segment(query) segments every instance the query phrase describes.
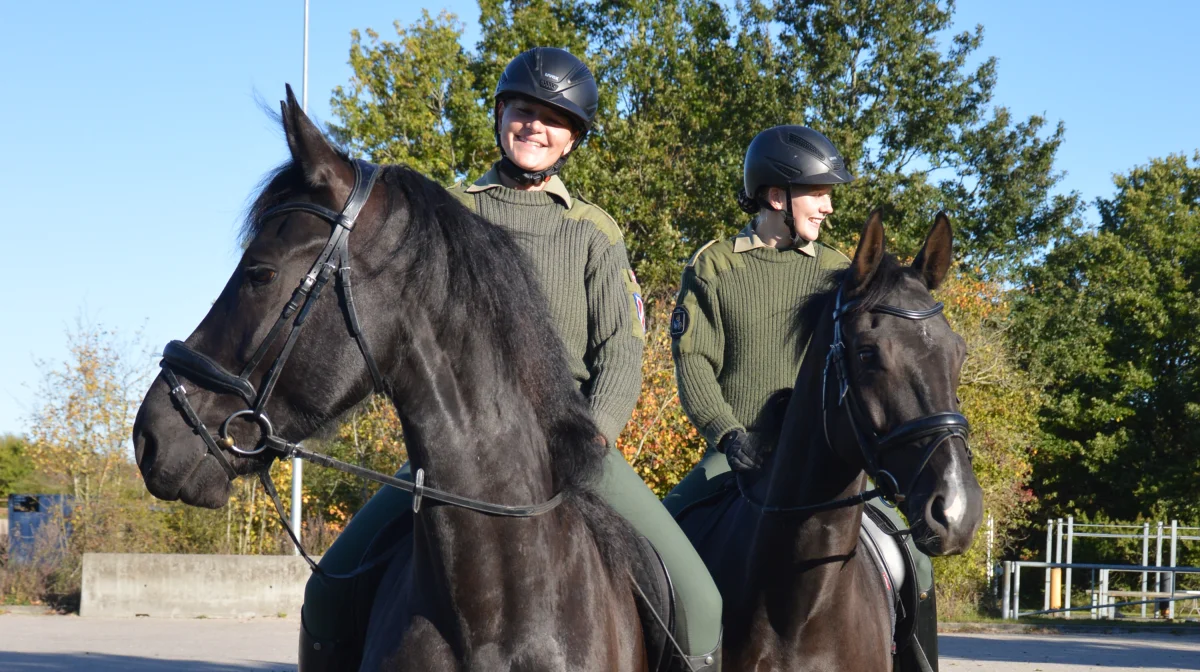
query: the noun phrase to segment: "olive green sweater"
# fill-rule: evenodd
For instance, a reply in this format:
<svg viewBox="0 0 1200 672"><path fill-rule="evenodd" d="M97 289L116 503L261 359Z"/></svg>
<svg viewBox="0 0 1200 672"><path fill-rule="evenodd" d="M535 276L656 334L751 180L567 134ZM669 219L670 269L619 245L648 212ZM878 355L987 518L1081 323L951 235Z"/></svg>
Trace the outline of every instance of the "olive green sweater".
<svg viewBox="0 0 1200 672"><path fill-rule="evenodd" d="M769 416L768 400L778 391L793 388L807 344L798 342L797 311L809 296L827 287L829 272L847 266L850 260L834 249L816 242L802 248L776 249L764 246L749 226L732 239L711 242L700 249L686 265L671 322L672 347L679 393L684 411L713 448L729 430L760 431Z"/></svg>
<svg viewBox="0 0 1200 672"><path fill-rule="evenodd" d="M522 191L501 186L495 167L472 185L456 184L449 191L475 212L509 231L531 262L548 301L551 316L565 347L571 372L589 402L599 429L612 447L631 415L640 392L644 339L641 291L631 271L621 233L614 220L601 209L577 196L571 196L556 175L543 191Z"/></svg>

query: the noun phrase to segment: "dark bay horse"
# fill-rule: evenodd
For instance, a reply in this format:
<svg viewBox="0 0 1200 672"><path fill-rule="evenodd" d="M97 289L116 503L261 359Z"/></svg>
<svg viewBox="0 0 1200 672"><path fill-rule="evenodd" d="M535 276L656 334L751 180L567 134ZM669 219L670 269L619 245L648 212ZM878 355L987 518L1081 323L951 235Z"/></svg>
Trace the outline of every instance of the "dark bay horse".
<svg viewBox="0 0 1200 672"><path fill-rule="evenodd" d="M508 234L464 208L440 186L407 168L352 161L332 147L299 106L289 86L281 117L292 160L276 170L250 210L243 257L206 317L185 342L168 345L163 373L146 393L134 429L136 460L152 495L214 509L227 504L233 478L263 469L274 447L293 445L330 424L377 389L392 398L402 421L412 466L428 486L496 505L561 505L532 517L497 516L426 500L414 520L412 555L395 555L371 616L362 669L426 670L645 670L647 663L629 569L634 557L629 529L589 489L606 452L582 394L576 389L538 283Z"/></svg>
<svg viewBox="0 0 1200 672"><path fill-rule="evenodd" d="M815 326L784 418L776 450L758 478L745 479L715 508L696 507L681 520L717 581L725 601L724 662L727 670L874 672L893 669L893 620L883 576L859 541L869 476L905 514L918 548L931 555L961 553L969 547L982 517L982 492L971 468L966 419L957 413L956 389L966 352L963 339L953 332L930 293L944 280L952 258L952 234L949 220L940 213L912 267L903 267L884 251L884 231L878 210L867 220L852 265L834 277L831 291L808 302L799 323Z"/></svg>

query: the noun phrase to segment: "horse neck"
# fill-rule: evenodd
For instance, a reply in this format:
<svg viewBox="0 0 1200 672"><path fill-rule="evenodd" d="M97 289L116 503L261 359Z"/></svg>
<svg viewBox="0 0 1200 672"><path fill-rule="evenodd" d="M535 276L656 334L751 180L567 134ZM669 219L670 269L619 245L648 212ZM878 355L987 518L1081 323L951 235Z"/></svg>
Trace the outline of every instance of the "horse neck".
<svg viewBox="0 0 1200 672"><path fill-rule="evenodd" d="M800 370L771 465L755 488L760 500L771 506L792 507L812 506L856 495L864 489L867 478L859 466L848 464L827 444L822 407L824 363L832 340L832 324L827 311L823 309ZM828 561L844 559L853 554L857 544L862 512L862 504L809 514L765 515L755 546L773 561L786 560L792 569L789 574L803 581L815 573L793 570L819 566ZM831 434L839 414L836 409L830 408Z"/></svg>
<svg viewBox="0 0 1200 672"><path fill-rule="evenodd" d="M417 315L405 315L406 342L400 349L401 359L392 378L393 399L405 431L406 443L413 472L424 469L426 485L498 504L526 504L544 501L553 495L552 471L549 451L535 412L515 375L505 368L507 354L488 348L484 340L465 333L460 341L449 346L440 338L433 320L427 312Z"/></svg>

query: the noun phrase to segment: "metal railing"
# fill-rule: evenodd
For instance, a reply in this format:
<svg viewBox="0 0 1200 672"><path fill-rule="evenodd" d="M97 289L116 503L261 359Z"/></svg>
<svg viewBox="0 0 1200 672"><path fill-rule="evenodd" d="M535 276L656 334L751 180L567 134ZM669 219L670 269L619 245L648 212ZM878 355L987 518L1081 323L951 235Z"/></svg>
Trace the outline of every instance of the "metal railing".
<svg viewBox="0 0 1200 672"><path fill-rule="evenodd" d="M1165 567L1161 566L1023 561L1004 561L1003 566L1001 606L1003 619L1016 619L1029 616L1062 613L1068 615L1076 611L1091 611L1093 618L1115 617L1119 607L1142 605L1145 615L1145 605L1166 602L1169 606L1169 618L1175 618L1175 603L1181 601L1196 600L1200 603L1200 591L1176 591L1176 574L1200 574L1200 567ZM1022 613L1019 606L1021 577L1021 570L1029 568L1046 570L1048 586L1051 569L1064 569L1068 578L1072 569L1095 570L1100 573L1100 588L1093 591L1092 605L1071 607L1068 597L1063 608L1050 608L1047 596L1047 608ZM1146 583L1143 579L1143 591L1108 591L1110 572L1160 573L1168 575L1168 590L1145 591ZM1111 601L1116 595L1155 595L1154 599L1120 602ZM1069 577L1065 583L1066 595L1070 594Z"/></svg>

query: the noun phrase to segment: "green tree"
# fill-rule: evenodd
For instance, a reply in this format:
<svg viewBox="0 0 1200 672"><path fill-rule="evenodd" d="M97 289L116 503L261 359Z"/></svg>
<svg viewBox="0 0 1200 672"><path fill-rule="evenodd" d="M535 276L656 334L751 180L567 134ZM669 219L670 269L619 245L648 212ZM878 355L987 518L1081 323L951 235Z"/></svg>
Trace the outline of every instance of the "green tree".
<svg viewBox="0 0 1200 672"><path fill-rule="evenodd" d="M1040 497L1056 512L1078 511L1119 520L1161 516L1200 520L1200 505L1195 498L1195 476L1200 470L1200 301L1200 155L1189 160L1180 154L1158 159L1115 178L1116 195L1097 201L1101 221L1097 228L1068 239L1047 254L1043 264L1028 270L1026 287L1018 302L1016 336L1030 370L1045 382L1049 400L1040 420L1048 438L1042 443L1033 477Z"/></svg>
<svg viewBox="0 0 1200 672"><path fill-rule="evenodd" d="M1068 231L1078 205L1076 196L1050 196L1060 178L1051 165L1065 133L1061 123L1046 136L1044 119L1036 116L1020 123L1004 107L991 107L996 78L994 57L970 69L966 62L983 45L983 26L951 36L944 49L937 39L953 24L953 0L797 0L777 2L776 12L782 25L780 57L784 78L795 83L792 120L813 125L831 137L863 179L839 193L840 222L852 223L832 232L834 238L847 243L857 233L857 225L875 205L887 209L891 249L911 256L920 246L931 210L946 209L954 217L956 241L965 268L992 274L1010 269L1039 247Z"/></svg>
<svg viewBox="0 0 1200 672"><path fill-rule="evenodd" d="M28 445L23 437L10 434L0 435L0 507L3 507L8 495L16 493L45 492L47 487L36 472L28 454Z"/></svg>
<svg viewBox="0 0 1200 672"><path fill-rule="evenodd" d="M1050 128L1041 116L1021 121L991 102L996 79L994 59L967 66L982 44L983 27L941 39L952 23L954 3L940 0L798 0L770 3L748 0L730 10L715 0L606 0L602 2L481 0L481 39L473 55L460 45L462 27L451 15L425 16L388 42L367 30L372 43L365 47L357 31L352 37L350 86L334 90L335 133L355 151L382 161L403 162L444 182L478 176L496 157L491 119L491 94L504 64L523 49L540 45L563 46L585 59L597 77L602 95L595 130L563 171L572 186L605 206L625 229L631 257L647 289L667 295L678 280L678 265L704 240L730 234L746 222L733 197L740 185L743 151L757 131L781 123L807 123L828 134L842 150L860 181L839 191L837 210L826 237L848 247L868 211L879 204L888 209L890 249L912 255L923 239L930 212L946 208L954 217L965 268L979 275L1002 277L1032 253L1073 230L1078 204L1076 195L1050 195L1060 178L1052 163L1065 134L1062 123Z"/></svg>
<svg viewBox="0 0 1200 672"><path fill-rule="evenodd" d="M462 26L453 15L445 12L434 18L424 11L422 19L406 29L396 24L397 39L393 42L382 40L374 30L365 30L370 43L364 45L360 31L352 32L350 61L354 74L348 87L335 87L331 105L341 124L331 126L332 134L357 154L368 155L378 162L406 164L446 184L461 176L481 174L491 162L492 139L487 133L486 112L478 102L467 55L460 44Z"/></svg>

